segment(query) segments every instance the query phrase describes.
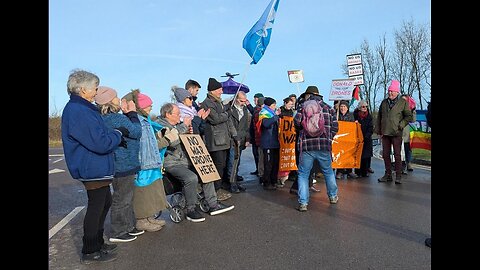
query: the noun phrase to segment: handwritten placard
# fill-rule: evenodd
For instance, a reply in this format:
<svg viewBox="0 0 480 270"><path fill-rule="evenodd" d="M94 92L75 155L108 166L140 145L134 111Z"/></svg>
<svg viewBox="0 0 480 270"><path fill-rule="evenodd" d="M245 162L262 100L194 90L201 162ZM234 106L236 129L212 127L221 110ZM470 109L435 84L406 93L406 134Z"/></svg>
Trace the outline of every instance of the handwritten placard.
<svg viewBox="0 0 480 270"><path fill-rule="evenodd" d="M221 179L218 172L217 173L216 167L200 135L196 134L181 134L179 136L188 154L190 159L201 179L204 184L210 182Z"/></svg>

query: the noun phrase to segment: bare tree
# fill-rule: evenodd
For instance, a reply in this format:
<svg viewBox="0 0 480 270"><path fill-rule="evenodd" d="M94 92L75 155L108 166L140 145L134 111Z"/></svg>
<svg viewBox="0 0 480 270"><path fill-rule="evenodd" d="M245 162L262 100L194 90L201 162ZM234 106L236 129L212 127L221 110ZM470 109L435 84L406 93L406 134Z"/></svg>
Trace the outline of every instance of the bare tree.
<svg viewBox="0 0 480 270"><path fill-rule="evenodd" d="M430 46L430 37L428 29L425 25L418 25L411 21L408 22L404 22L400 30L395 30L395 64L391 66L393 74L400 80L402 92L403 93L413 96L414 92L416 91L418 95L418 100L420 103L420 109L423 109L423 104L422 95L427 89L427 85L429 89L431 84L425 84L430 78L430 71L431 67L430 60L431 55Z"/></svg>
<svg viewBox="0 0 480 270"><path fill-rule="evenodd" d="M379 84L384 87L383 88L383 94L380 100L383 100L384 97L386 97L387 91L387 86L389 79L389 74L390 58L388 54L386 39L386 34L384 33L380 38L379 44L376 47L376 52L379 58L379 70L380 68L379 77ZM378 91L375 91L374 94L373 100L376 101L377 99L377 95ZM374 106L374 110L375 112L375 108Z"/></svg>
<svg viewBox="0 0 480 270"><path fill-rule="evenodd" d="M370 49L370 46L367 40L364 40L361 46L362 59L364 75L364 92L360 91L360 98L368 101L370 111L374 111L376 107L375 100L377 90L379 82L379 76L380 70L379 59L376 57L375 52Z"/></svg>

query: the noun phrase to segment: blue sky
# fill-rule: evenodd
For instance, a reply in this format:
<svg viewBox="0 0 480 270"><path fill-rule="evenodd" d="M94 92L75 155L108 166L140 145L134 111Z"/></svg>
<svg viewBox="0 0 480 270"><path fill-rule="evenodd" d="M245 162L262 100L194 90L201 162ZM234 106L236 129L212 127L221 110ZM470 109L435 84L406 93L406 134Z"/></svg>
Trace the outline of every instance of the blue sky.
<svg viewBox="0 0 480 270"><path fill-rule="evenodd" d="M280 104L282 99L292 93L300 94L310 85L316 85L327 101L332 79L346 78L340 66L346 63L346 55L356 52L364 38L375 45L383 34L387 33L387 43L392 44L394 30L399 29L404 21L413 20L421 24L431 24L431 0L370 0L366 1L350 0L327 1L311 0L280 0L270 42L262 59L255 65L248 65L251 59L242 47L243 38L260 17L271 0L186 0L182 1L164 0L49 0L49 113L60 112L68 101L69 97L66 90L66 84L70 71L75 68L91 71L100 77L100 84L112 87L122 95L135 88L150 96L154 102L153 113L158 114L162 103L170 101L170 86L175 85L183 86L188 79L198 80L202 87L198 96L201 102L206 96L209 76L223 82L226 78L219 77L227 72L242 73L234 79L239 82L245 74L244 83L252 90L246 95L253 101L253 94L259 92L272 97ZM288 81L287 70L303 69L305 81L297 86Z"/></svg>

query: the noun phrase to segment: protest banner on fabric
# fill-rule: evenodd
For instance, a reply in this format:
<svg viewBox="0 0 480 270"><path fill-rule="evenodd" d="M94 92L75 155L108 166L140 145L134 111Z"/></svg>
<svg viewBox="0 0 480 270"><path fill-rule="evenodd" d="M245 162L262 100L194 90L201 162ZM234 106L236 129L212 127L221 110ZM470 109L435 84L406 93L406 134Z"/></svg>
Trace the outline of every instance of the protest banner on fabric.
<svg viewBox="0 0 480 270"><path fill-rule="evenodd" d="M363 135L361 129L361 124L354 122L338 121L338 131L333 139L332 146L332 169L343 168L360 168L360 164L363 147Z"/></svg>
<svg viewBox="0 0 480 270"><path fill-rule="evenodd" d="M426 110L416 110L416 121L412 123L409 123L410 129L410 147L412 151L412 156L414 159L418 159L422 160L431 161L431 128L427 125L426 116Z"/></svg>
<svg viewBox="0 0 480 270"><path fill-rule="evenodd" d="M210 182L221 179L218 172L217 173L216 167L201 137L197 134L181 134L179 136L188 154L190 159L201 179L204 184Z"/></svg>
<svg viewBox="0 0 480 270"><path fill-rule="evenodd" d="M280 152L280 156L279 171L284 171L297 170L296 162L295 149L295 140L296 132L294 126L294 118L290 116L282 116L284 117L279 119L279 132Z"/></svg>

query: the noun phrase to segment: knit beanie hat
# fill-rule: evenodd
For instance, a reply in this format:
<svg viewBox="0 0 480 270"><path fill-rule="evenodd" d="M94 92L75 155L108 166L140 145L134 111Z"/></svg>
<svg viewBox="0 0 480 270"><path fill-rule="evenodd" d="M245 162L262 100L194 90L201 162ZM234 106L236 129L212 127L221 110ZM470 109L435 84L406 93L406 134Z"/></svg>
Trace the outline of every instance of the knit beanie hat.
<svg viewBox="0 0 480 270"><path fill-rule="evenodd" d="M96 103L96 104L101 105L107 104L108 103L114 99L116 96L117 98L117 94L116 90L106 86L99 86L95 96L94 99Z"/></svg>
<svg viewBox="0 0 480 270"><path fill-rule="evenodd" d="M176 97L177 102L183 102L186 98L191 96L190 92L189 92L183 88L177 87L172 87L172 89L174 93L175 99Z"/></svg>
<svg viewBox="0 0 480 270"><path fill-rule="evenodd" d="M275 103L276 103L275 99L268 97L266 97L264 101L264 104L267 106L269 106Z"/></svg>
<svg viewBox="0 0 480 270"><path fill-rule="evenodd" d="M399 81L396 80L392 80L390 85L388 89L388 91L396 92L400 92L400 85Z"/></svg>
<svg viewBox="0 0 480 270"><path fill-rule="evenodd" d="M222 88L221 82L220 84L215 78L209 78L209 80L207 90L210 91L216 90L220 88Z"/></svg>
<svg viewBox="0 0 480 270"><path fill-rule="evenodd" d="M151 98L144 94L140 93L138 93L137 100L138 100L138 104L139 108L143 109L153 104L153 100L152 102Z"/></svg>

